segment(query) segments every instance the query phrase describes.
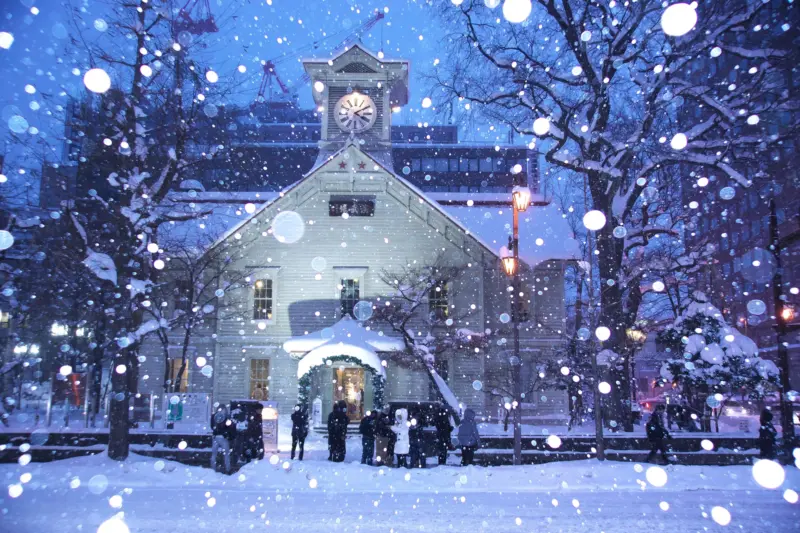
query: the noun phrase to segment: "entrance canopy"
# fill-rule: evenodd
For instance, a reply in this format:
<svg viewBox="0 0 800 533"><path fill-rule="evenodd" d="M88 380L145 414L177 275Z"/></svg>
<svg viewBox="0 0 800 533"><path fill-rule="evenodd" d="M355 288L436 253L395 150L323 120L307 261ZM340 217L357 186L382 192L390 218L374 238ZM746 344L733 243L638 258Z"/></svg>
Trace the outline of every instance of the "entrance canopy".
<svg viewBox="0 0 800 533"><path fill-rule="evenodd" d="M292 338L284 343L284 350L292 354L304 354L298 365L297 375L300 379L316 366L324 365L326 360L331 357L344 356L352 358L384 377L385 371L377 352L389 352L405 350L405 345L402 340L386 336L360 326L357 321L347 315L333 326L305 335Z"/></svg>

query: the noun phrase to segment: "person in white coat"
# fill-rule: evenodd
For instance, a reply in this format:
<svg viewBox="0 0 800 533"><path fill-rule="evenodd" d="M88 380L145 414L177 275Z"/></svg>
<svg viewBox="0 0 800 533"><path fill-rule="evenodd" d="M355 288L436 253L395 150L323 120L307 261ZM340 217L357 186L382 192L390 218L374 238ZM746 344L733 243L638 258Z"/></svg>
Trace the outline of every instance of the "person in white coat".
<svg viewBox="0 0 800 533"><path fill-rule="evenodd" d="M406 409L401 408L396 411L395 416L395 422L391 429L396 435L396 441L394 451L397 456L397 467L404 466L410 468L408 460L408 456L410 449L409 433L408 414Z"/></svg>

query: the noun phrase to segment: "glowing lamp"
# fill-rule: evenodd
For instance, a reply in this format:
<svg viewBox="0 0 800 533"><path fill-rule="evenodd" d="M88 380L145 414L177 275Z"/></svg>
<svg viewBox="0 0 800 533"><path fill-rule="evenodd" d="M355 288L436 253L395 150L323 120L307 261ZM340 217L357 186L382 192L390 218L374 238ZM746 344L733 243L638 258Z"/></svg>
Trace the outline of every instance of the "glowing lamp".
<svg viewBox="0 0 800 533"><path fill-rule="evenodd" d="M517 269L517 260L509 250L505 247L503 247L500 252L500 256L503 269L508 276L513 276Z"/></svg>
<svg viewBox="0 0 800 533"><path fill-rule="evenodd" d="M512 191L512 199L514 208L518 211L523 212L527 210L530 205L531 193L529 187L519 186L515 186Z"/></svg>

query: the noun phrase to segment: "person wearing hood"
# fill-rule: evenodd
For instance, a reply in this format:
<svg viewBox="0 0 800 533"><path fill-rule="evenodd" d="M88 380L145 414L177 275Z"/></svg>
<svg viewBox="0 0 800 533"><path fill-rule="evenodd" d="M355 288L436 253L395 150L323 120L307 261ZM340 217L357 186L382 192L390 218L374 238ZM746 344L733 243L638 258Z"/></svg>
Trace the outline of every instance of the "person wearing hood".
<svg viewBox="0 0 800 533"><path fill-rule="evenodd" d="M294 460L296 447L299 445L299 460L302 461L304 454L304 443L308 433L308 414L306 406L298 404L295 407L291 417L292 423L291 438L292 436L291 455L291 459Z"/></svg>
<svg viewBox="0 0 800 533"><path fill-rule="evenodd" d="M362 455L361 464L372 465L375 451L376 413L368 410L366 414L362 419L359 426L359 431L362 436Z"/></svg>
<svg viewBox="0 0 800 533"><path fill-rule="evenodd" d="M475 419L475 413L471 408L467 408L464 412L464 416L458 431L458 440L462 450L462 466L472 465L473 463L475 450L480 446L480 437Z"/></svg>
<svg viewBox="0 0 800 533"><path fill-rule="evenodd" d="M777 432L772 422L773 418L772 412L768 409L764 408L761 413L760 418L760 424L758 441L760 453L759 457L763 459L775 459L775 447Z"/></svg>
<svg viewBox="0 0 800 533"><path fill-rule="evenodd" d="M659 404L655 408L646 426L646 433L651 446L651 450L646 460L650 462L654 460L657 453L660 452L663 460L665 464L671 464L667 452L665 440L671 438L667 429L664 425L663 418L666 409L663 404Z"/></svg>
<svg viewBox="0 0 800 533"><path fill-rule="evenodd" d="M335 404L334 410L329 418L329 439L331 451L331 460L334 462L344 462L346 454L346 437L349 420L346 413L347 409L346 401L341 400Z"/></svg>
<svg viewBox="0 0 800 533"><path fill-rule="evenodd" d="M451 436L453 428L450 422L450 416L446 409L442 409L438 414L435 422L436 432L436 446L439 465L445 465L447 460L447 454L451 444Z"/></svg>
<svg viewBox="0 0 800 533"><path fill-rule="evenodd" d="M408 460L408 455L410 451L409 429L407 409L401 408L395 412L395 424L391 426L391 430L396 436L396 441L394 447L394 451L397 456L397 467L404 466L410 469L410 463Z"/></svg>
<svg viewBox="0 0 800 533"><path fill-rule="evenodd" d="M376 456L376 462L382 464L389 466L393 466L394 445L396 440L396 436L392 430L392 422L388 412L385 410L378 413L375 427L377 451Z"/></svg>
<svg viewBox="0 0 800 533"><path fill-rule="evenodd" d="M216 410L211 418L212 438L212 444L211 465L214 470L219 472L217 459L220 452L222 453L224 462L224 469L223 473L227 474L231 473L231 446L236 436L236 429L234 424L225 405L218 405Z"/></svg>
<svg viewBox="0 0 800 533"><path fill-rule="evenodd" d="M410 450L409 457L412 468L425 468L426 464L426 460L424 446L424 421L421 412L416 410L411 412L411 417L409 427L409 434Z"/></svg>
<svg viewBox="0 0 800 533"><path fill-rule="evenodd" d="M329 462L333 460L333 456L334 444L336 439L335 430L335 425L336 413L338 410L338 402L334 402L332 410L328 417L327 422L327 437L329 454L328 458Z"/></svg>

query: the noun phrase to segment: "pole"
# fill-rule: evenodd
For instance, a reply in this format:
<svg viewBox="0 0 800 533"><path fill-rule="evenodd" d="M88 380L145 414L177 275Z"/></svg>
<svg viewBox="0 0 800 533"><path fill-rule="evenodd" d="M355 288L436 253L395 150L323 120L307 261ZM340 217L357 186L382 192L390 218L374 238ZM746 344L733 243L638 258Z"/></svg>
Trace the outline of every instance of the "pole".
<svg viewBox="0 0 800 533"><path fill-rule="evenodd" d="M154 393L150 395L149 418L149 426L152 430L154 428L155 418L155 402L157 397Z"/></svg>
<svg viewBox="0 0 800 533"><path fill-rule="evenodd" d="M90 387L92 372L91 366L89 366L86 373L84 377L84 427L89 428L90 413L91 409L90 396Z"/></svg>
<svg viewBox="0 0 800 533"><path fill-rule="evenodd" d="M53 390L55 381L54 376L51 379L50 389L46 405L45 425L48 427L51 425L52 419L52 412Z"/></svg>
<svg viewBox="0 0 800 533"><path fill-rule="evenodd" d="M593 391L593 404L596 438L596 456L599 461L605 461L604 444L604 434L602 397L598 389L600 378L599 368L597 362L597 348L595 335L592 335L590 356L591 358L592 372L594 376ZM587 232L587 241L589 265L589 284L588 288L590 300L590 324L596 325L593 311L596 309L594 303L595 288L593 284L593 260L594 256L592 243L591 232ZM584 202L587 202L586 191L588 188L584 181Z"/></svg>
<svg viewBox="0 0 800 533"><path fill-rule="evenodd" d="M792 404L788 397L788 393L791 389L790 376L790 366L788 350L785 340L787 332L787 325L784 316L785 305L784 301L783 288L781 254L782 250L779 238L776 205L774 198L769 202L770 216L770 231L771 247L775 262L775 268L772 280L775 319L776 323L776 336L778 357L780 366L781 393L780 398L781 420L783 444L790 458L795 438L793 421Z"/></svg>
<svg viewBox="0 0 800 533"><path fill-rule="evenodd" d="M522 400L521 365L520 352L519 329L521 308L520 301L520 294L519 271L521 266L519 262L518 239L519 241L518 212L515 205L513 207L513 234L512 238L513 254L516 267L512 280L513 296L512 305L514 355L514 361L512 365L513 377L513 390L514 398L517 404L514 408L514 465L521 465L521 444L522 440L521 429L521 406Z"/></svg>

